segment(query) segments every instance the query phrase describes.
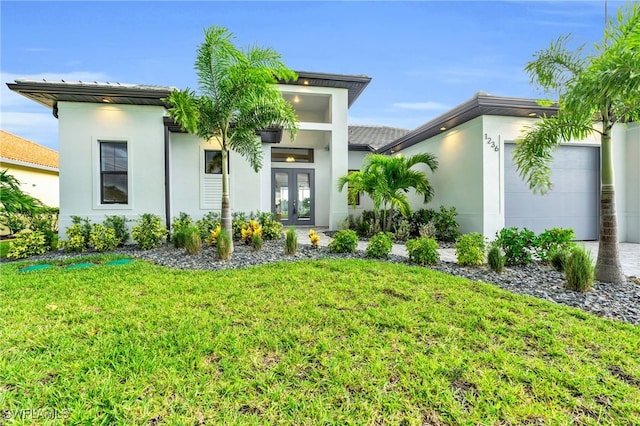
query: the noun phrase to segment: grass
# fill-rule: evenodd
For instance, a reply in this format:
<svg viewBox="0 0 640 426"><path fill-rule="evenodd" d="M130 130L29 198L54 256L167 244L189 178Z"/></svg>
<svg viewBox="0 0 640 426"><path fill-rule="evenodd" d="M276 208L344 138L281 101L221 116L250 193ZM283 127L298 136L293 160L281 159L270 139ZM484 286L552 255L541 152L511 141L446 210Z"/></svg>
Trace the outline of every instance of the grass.
<svg viewBox="0 0 640 426"><path fill-rule="evenodd" d="M453 277L424 268L365 260L322 261L274 264L242 270L215 272L170 270L140 261L120 266L103 266L74 270L56 268L19 274L19 263L0 265L0 407L6 414L32 409L58 410L69 424L387 424L640 424L640 334L637 326L602 319L581 311L502 291L494 286Z"/></svg>
<svg viewBox="0 0 640 426"><path fill-rule="evenodd" d="M0 240L0 258L6 258L8 253L9 249L10 240Z"/></svg>

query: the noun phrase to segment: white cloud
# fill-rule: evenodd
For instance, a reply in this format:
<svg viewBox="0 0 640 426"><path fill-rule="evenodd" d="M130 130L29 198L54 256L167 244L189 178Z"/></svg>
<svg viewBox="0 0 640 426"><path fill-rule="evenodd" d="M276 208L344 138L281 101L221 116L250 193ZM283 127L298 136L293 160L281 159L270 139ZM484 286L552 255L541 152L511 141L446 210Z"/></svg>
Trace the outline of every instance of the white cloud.
<svg viewBox="0 0 640 426"><path fill-rule="evenodd" d="M0 116L0 128L21 137L51 148L57 150L58 148L58 122L53 116L51 112L3 112Z"/></svg>
<svg viewBox="0 0 640 426"><path fill-rule="evenodd" d="M413 110L442 111L450 109L450 106L438 102L429 101L425 102L403 102L393 103L392 107L396 108Z"/></svg>

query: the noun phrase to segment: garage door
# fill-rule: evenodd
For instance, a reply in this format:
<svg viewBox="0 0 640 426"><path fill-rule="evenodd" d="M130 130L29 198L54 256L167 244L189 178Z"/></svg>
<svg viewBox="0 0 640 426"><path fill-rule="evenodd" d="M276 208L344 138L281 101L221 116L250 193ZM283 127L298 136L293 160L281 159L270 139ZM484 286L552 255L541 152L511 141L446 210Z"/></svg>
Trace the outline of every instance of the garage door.
<svg viewBox="0 0 640 426"><path fill-rule="evenodd" d="M556 149L551 167L552 171L551 180L553 185L552 190L544 195L534 194L522 180L516 170L512 155L515 144L505 144L505 227L525 227L537 233L554 227L573 228L577 240L596 240L598 235L599 183L599 147L571 146L561 146Z"/></svg>

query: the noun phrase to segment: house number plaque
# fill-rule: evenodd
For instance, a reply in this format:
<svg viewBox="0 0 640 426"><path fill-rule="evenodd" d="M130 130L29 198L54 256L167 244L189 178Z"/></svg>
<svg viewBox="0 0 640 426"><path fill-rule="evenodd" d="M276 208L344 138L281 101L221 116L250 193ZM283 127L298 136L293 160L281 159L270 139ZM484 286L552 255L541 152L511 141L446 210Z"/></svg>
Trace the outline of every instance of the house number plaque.
<svg viewBox="0 0 640 426"><path fill-rule="evenodd" d="M495 141L490 137L489 137L487 133L485 133L484 138L487 144L493 148L495 152L498 152L500 148L500 135L498 135L498 139L497 142Z"/></svg>

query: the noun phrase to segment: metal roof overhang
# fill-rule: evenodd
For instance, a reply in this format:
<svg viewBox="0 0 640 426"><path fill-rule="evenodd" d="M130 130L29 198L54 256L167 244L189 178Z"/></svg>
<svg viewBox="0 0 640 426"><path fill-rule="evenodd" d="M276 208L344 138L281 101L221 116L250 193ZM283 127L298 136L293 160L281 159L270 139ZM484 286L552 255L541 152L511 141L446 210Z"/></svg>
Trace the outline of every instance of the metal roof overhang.
<svg viewBox="0 0 640 426"><path fill-rule="evenodd" d="M348 105L350 108L371 81L371 77L363 75L351 75L339 74L321 73L301 71L295 71L299 78L295 81L278 81L282 84L320 87L343 88L348 90Z"/></svg>
<svg viewBox="0 0 640 426"><path fill-rule="evenodd" d="M449 130L480 116L485 115L491 115L521 117L531 118L545 115L550 116L557 114L557 105L547 107L541 105L534 99L515 98L495 96L479 92L471 99L417 128L406 135L377 150L377 152L387 154L397 152Z"/></svg>

